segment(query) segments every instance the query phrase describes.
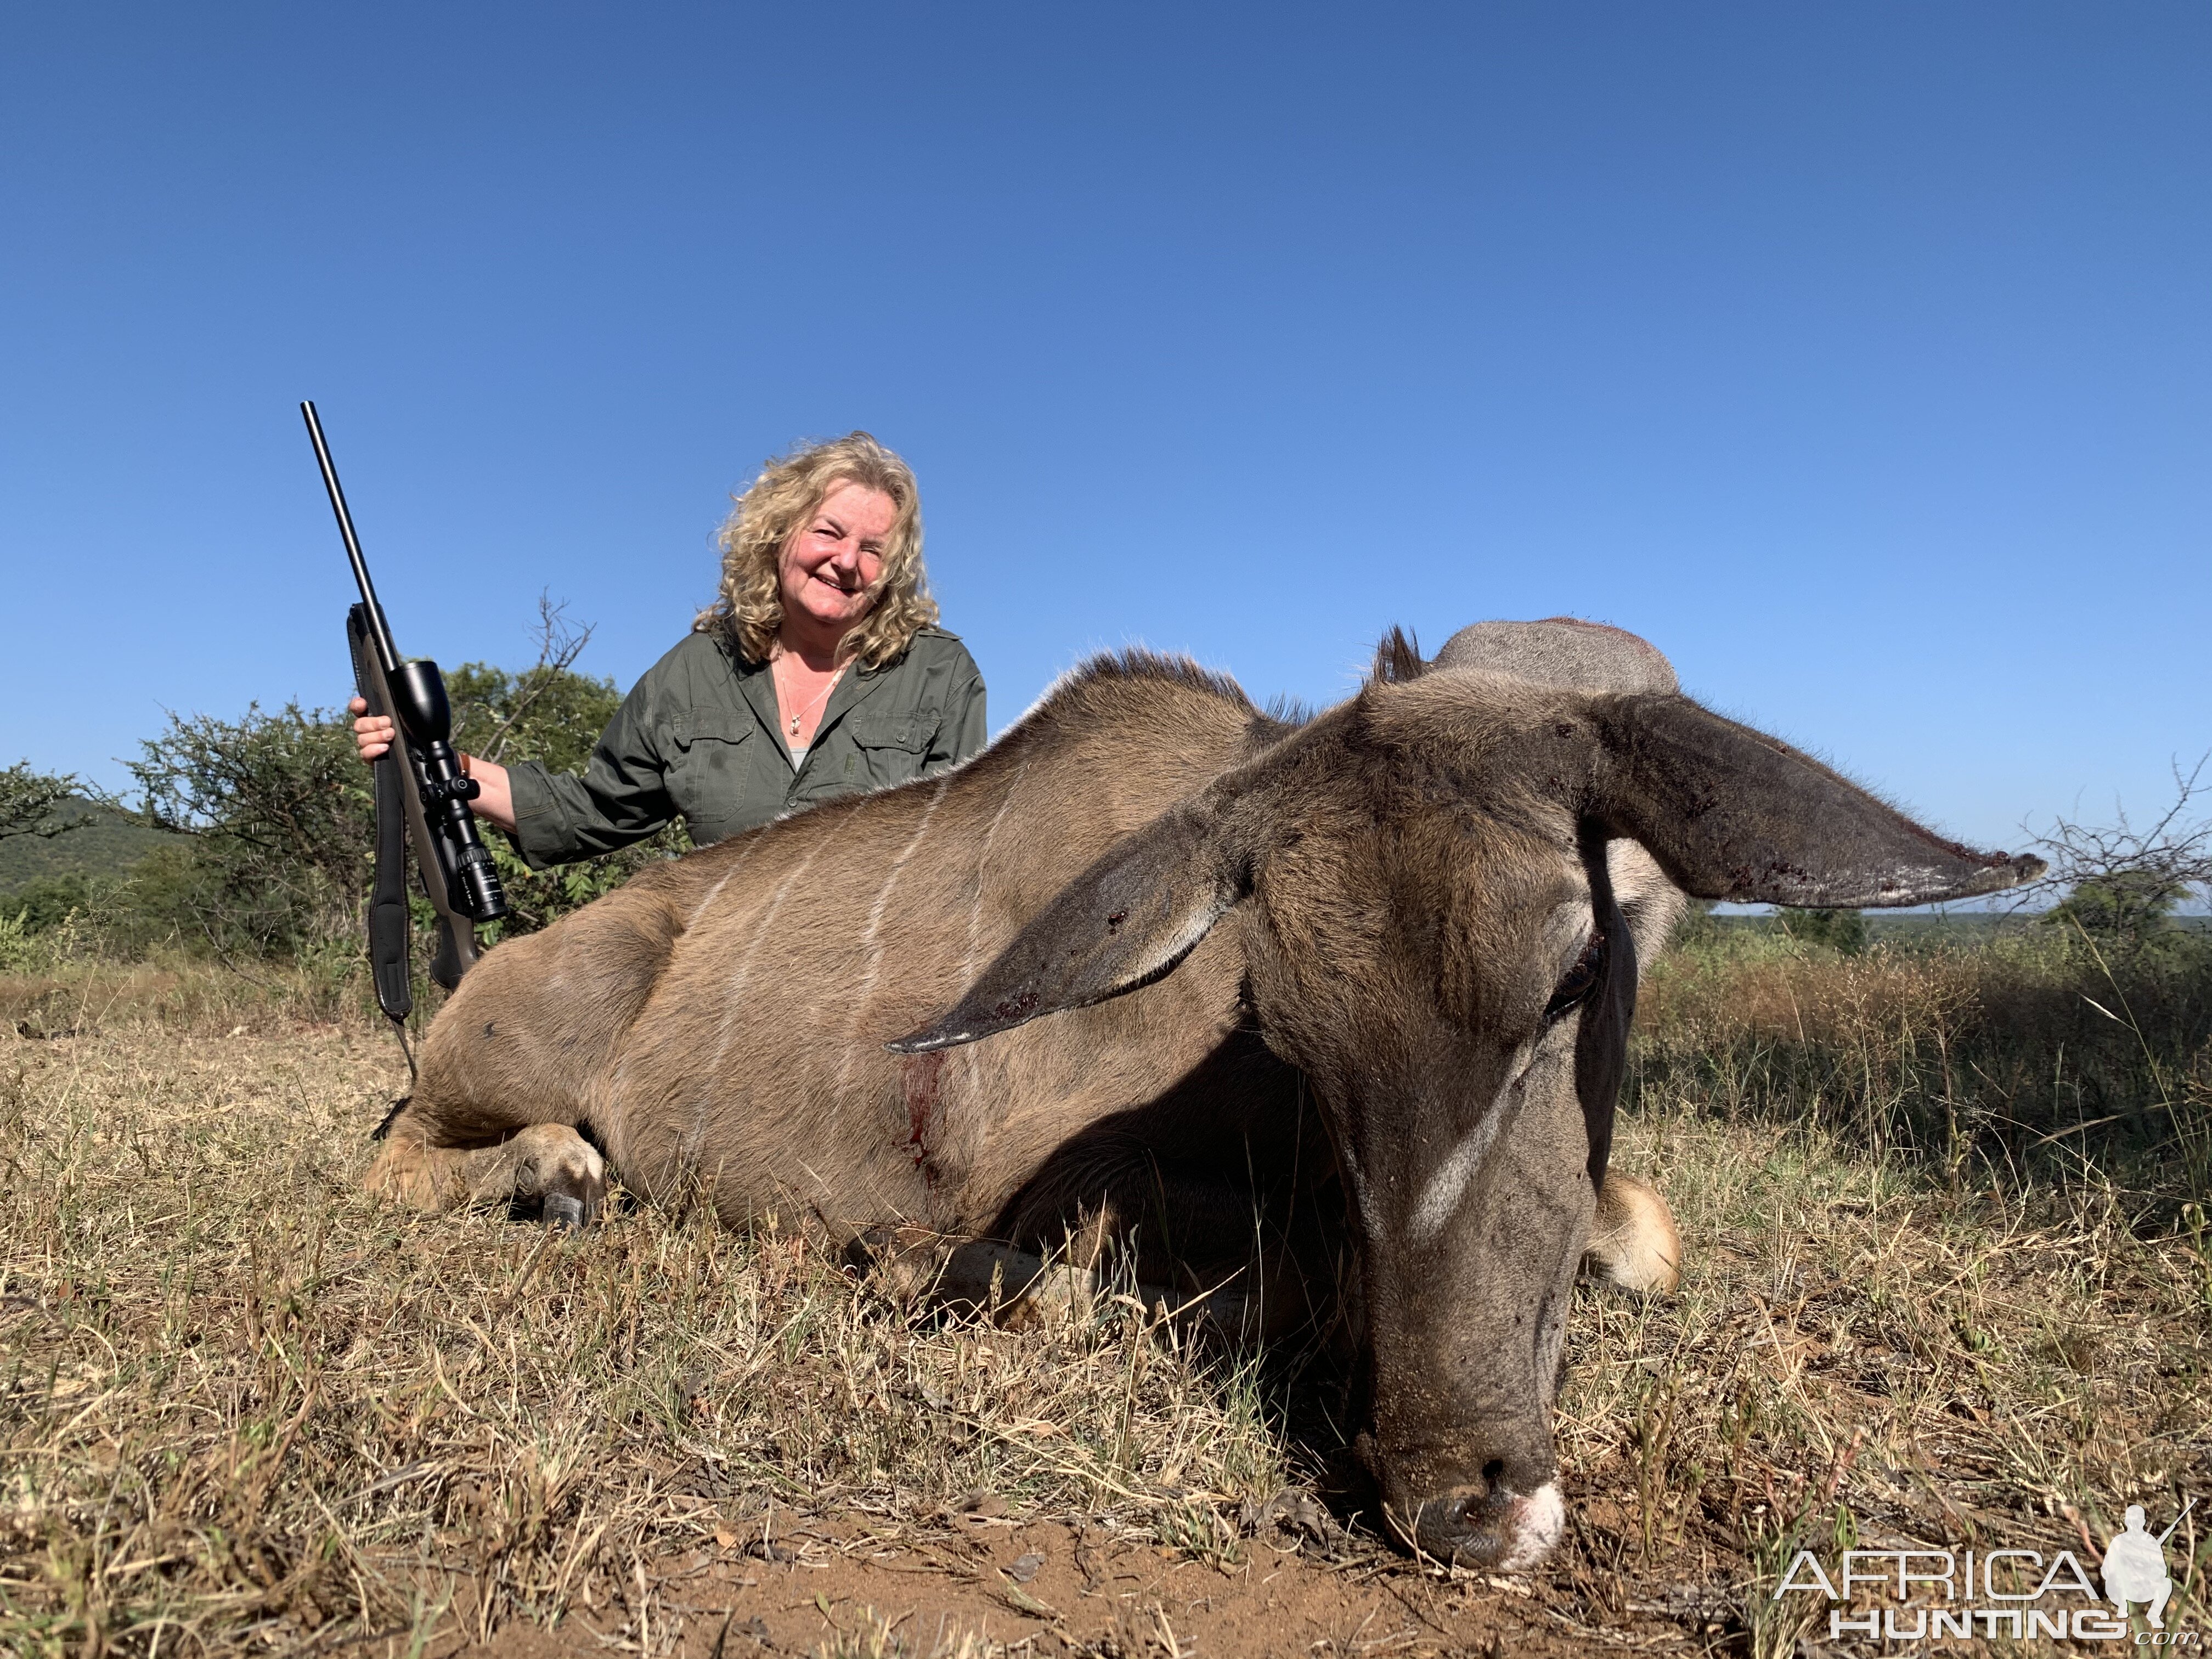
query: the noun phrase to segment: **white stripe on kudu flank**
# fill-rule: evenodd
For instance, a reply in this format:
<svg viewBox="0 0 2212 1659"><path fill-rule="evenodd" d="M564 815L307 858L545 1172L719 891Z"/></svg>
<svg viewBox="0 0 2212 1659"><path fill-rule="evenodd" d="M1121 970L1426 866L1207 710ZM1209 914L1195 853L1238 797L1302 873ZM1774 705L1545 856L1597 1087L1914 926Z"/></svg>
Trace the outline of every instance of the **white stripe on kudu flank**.
<svg viewBox="0 0 2212 1659"><path fill-rule="evenodd" d="M735 1020L741 1008L743 990L750 976L752 963L763 939L766 936L785 900L804 876L824 843L818 838L795 869L780 884L757 921L736 971L725 990L724 1012L720 1021L718 1042L709 1074L720 1074ZM703 1093L694 1112L694 1132L702 1125L707 1103Z"/></svg>
<svg viewBox="0 0 2212 1659"><path fill-rule="evenodd" d="M876 939L886 903L904 866L921 842L934 813L947 792L951 781L949 775L942 779L924 808L912 836L892 862L873 899L862 944L872 952L868 969L869 981L872 982L880 953Z"/></svg>
<svg viewBox="0 0 2212 1659"><path fill-rule="evenodd" d="M890 866L874 896L861 943L866 953L866 963L860 985L853 998L853 1012L840 1062L832 1107L833 1113L849 1085L849 1074L866 1007L878 980L883 951L878 936L887 903L902 870L921 843L951 781L947 774L929 799L910 837Z"/></svg>
<svg viewBox="0 0 2212 1659"><path fill-rule="evenodd" d="M762 940L766 937L786 899L804 877L825 842L818 837L796 867L779 884L772 899L763 911L727 989L731 1005L734 1004L748 981Z"/></svg>
<svg viewBox="0 0 2212 1659"><path fill-rule="evenodd" d="M977 860L975 884L969 907L960 990L963 992L975 978L976 939L985 877L988 870L991 847L998 828L1010 808L1025 774L1029 757L1024 757L981 842Z"/></svg>
<svg viewBox="0 0 2212 1659"><path fill-rule="evenodd" d="M685 921L686 932L694 926L732 878L743 869L759 843L756 841L744 846L725 875L716 882L705 897L696 906Z"/></svg>
<svg viewBox="0 0 2212 1659"><path fill-rule="evenodd" d="M743 844L728 871L714 885L708 894L687 915L683 932L689 934L728 882L740 872L757 848L758 842L755 840ZM625 1046L613 1069L610 1080L611 1097L619 1097L625 1088L635 1052Z"/></svg>

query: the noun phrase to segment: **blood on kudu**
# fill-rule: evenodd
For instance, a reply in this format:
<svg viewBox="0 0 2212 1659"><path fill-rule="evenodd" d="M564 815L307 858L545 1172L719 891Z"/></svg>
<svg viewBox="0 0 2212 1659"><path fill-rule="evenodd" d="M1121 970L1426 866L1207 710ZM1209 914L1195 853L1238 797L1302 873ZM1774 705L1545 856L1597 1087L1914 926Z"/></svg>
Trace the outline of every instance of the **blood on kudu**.
<svg viewBox="0 0 2212 1659"><path fill-rule="evenodd" d="M927 1175L928 1137L934 1127L941 1092L941 1077L945 1054L941 1051L907 1056L901 1064L902 1089L909 1121L909 1151L915 1164Z"/></svg>

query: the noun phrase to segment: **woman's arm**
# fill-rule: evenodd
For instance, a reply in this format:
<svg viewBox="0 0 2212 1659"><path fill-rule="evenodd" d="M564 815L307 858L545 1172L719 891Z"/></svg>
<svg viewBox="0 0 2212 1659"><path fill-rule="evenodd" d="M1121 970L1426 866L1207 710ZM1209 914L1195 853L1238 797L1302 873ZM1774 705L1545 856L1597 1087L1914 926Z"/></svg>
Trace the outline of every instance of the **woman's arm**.
<svg viewBox="0 0 2212 1659"><path fill-rule="evenodd" d="M498 829L513 835L516 827L508 770L501 765L475 757L463 756L463 764L469 776L479 785L479 794L471 804L473 813Z"/></svg>
<svg viewBox="0 0 2212 1659"><path fill-rule="evenodd" d="M927 776L948 769L984 749L988 740L985 686L980 674L969 663L967 680L947 701L945 714L920 769L920 775Z"/></svg>
<svg viewBox="0 0 2212 1659"><path fill-rule="evenodd" d="M553 771L537 761L519 761L507 769L506 781L515 848L532 868L542 869L611 852L652 836L678 816L668 787L669 717L661 692L669 659L665 658L634 686L595 744L581 775Z"/></svg>
<svg viewBox="0 0 2212 1659"><path fill-rule="evenodd" d="M601 738L583 777L549 772L536 762L520 763L520 779L504 765L476 757L465 757L468 773L479 785L479 795L470 805L477 817L514 837L526 862L536 869L596 855L650 836L672 820L676 812L667 796L651 734L653 723L633 707L646 687L641 681ZM371 763L389 751L396 730L392 718L367 715L365 702L357 697L350 702L355 739L363 763Z"/></svg>

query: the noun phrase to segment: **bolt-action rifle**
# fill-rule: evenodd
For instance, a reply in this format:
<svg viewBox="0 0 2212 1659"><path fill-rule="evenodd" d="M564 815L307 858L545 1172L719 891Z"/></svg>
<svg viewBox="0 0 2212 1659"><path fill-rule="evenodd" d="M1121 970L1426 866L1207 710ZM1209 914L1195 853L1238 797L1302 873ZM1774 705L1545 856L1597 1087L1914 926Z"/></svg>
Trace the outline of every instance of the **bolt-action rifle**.
<svg viewBox="0 0 2212 1659"><path fill-rule="evenodd" d="M395 718L398 740L374 765L376 816L375 879L368 919L369 953L380 1006L402 1027L412 1007L409 911L404 884L405 852L410 842L422 888L437 915L440 939L428 971L433 981L450 990L478 957L474 926L504 917L508 910L491 855L478 836L469 804L481 787L464 773L451 742L451 710L441 672L432 660L400 661L374 590L314 406L304 401L301 407L362 598L348 612L347 629L357 690L372 714Z"/></svg>

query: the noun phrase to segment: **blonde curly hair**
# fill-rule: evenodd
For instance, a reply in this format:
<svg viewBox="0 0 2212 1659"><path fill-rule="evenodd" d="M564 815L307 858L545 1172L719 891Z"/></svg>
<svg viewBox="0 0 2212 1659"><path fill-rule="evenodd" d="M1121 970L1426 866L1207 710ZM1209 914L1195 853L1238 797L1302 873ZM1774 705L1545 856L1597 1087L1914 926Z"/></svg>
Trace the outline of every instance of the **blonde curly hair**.
<svg viewBox="0 0 2212 1659"><path fill-rule="evenodd" d="M747 660L767 661L784 617L779 576L781 550L839 485L851 482L880 492L893 501L898 514L887 537L871 607L840 642L838 657L878 669L903 653L917 630L938 622L939 611L927 589L922 558L923 537L916 479L903 459L863 430L842 438L802 446L770 461L736 502L716 539L724 555L718 599L695 618L694 631L726 634Z"/></svg>

